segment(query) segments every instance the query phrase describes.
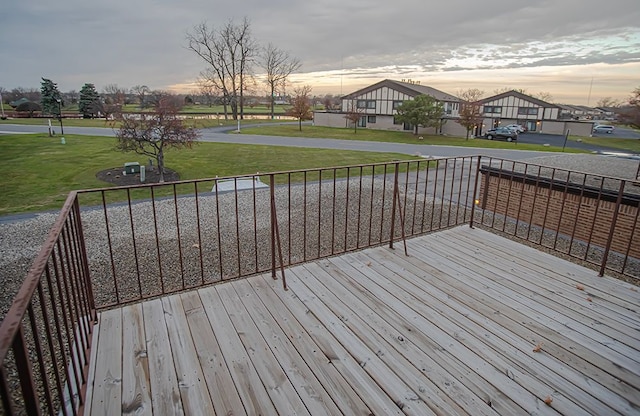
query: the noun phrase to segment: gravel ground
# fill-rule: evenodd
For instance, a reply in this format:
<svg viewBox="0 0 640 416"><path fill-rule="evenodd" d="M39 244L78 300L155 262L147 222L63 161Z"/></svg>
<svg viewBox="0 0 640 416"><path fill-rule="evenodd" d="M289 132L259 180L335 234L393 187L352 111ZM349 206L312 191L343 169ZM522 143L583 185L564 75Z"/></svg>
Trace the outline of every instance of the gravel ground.
<svg viewBox="0 0 640 416"><path fill-rule="evenodd" d="M256 190L255 201L251 192L239 192L237 202L232 193L220 194L216 200L215 195L199 196L197 210L194 197L179 197L177 207L179 222L176 222L176 207L172 199L156 201L155 207L149 202L134 203L131 220L128 206L114 206L108 210L109 232L107 236L105 214L99 209L83 211L82 218L96 301L100 305L112 303L117 299L129 301L141 296L154 296L163 290L170 291L270 269L271 263L269 190ZM284 261L288 264L344 251L345 247L352 249L387 240L390 232L389 218L392 204L392 185L376 179L372 187L371 178L365 178L359 193L357 179L350 180L347 200L347 181L337 182L335 192L332 184L323 184L320 199L318 185L292 186L290 195L286 187L277 188L276 201ZM0 277L6 289L0 293L0 312L3 317L56 218L55 214L44 214L21 222L0 224ZM414 221L406 224L407 233L439 227L439 216L445 226L454 222L457 216L461 222L465 212L454 205L441 205L429 200L423 208L424 196L419 194L415 205L409 197L406 210Z"/></svg>

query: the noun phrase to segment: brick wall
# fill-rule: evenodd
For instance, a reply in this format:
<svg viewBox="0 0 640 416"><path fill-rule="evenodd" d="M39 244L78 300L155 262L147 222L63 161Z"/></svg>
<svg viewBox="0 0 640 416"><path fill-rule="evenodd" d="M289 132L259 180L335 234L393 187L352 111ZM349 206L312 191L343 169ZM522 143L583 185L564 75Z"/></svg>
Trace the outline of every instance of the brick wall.
<svg viewBox="0 0 640 416"><path fill-rule="evenodd" d="M571 189L563 183L556 182L553 187L519 177L512 178L509 173L502 173L502 177L496 174L490 175L485 172L481 175L480 204L481 208L527 223L560 233L597 246L605 247L608 239L616 205L615 198L606 198L576 189ZM612 242L611 250L625 255L629 249L629 256L640 259L640 224L634 225L638 219L638 199L625 198L624 203L620 205Z"/></svg>

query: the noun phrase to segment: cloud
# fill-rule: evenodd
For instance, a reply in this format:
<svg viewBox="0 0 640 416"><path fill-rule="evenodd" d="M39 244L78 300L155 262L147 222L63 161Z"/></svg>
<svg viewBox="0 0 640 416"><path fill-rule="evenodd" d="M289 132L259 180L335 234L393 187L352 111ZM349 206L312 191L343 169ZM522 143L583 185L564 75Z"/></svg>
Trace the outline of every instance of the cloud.
<svg viewBox="0 0 640 416"><path fill-rule="evenodd" d="M0 15L0 61L2 65L0 87L38 87L42 76L53 78L63 90L78 89L86 82L92 82L99 88L112 83L127 87L142 83L156 89L191 83L205 65L186 49L185 32L204 20L217 27L232 19L250 18L253 35L263 44L271 42L301 59L303 72L309 76L326 73L333 80L405 77L417 75L430 80L432 74L461 74L465 71L502 70L522 68L569 67L602 64L612 66L640 62L640 10L636 0L610 0L606 4L593 0L539 0L534 2L519 0L451 0L436 3L419 0L339 0L320 0L304 2L249 0L241 2L211 2L207 0L150 0L94 2L83 0L59 0L55 2L25 0L6 3ZM320 84L328 80L315 79Z"/></svg>

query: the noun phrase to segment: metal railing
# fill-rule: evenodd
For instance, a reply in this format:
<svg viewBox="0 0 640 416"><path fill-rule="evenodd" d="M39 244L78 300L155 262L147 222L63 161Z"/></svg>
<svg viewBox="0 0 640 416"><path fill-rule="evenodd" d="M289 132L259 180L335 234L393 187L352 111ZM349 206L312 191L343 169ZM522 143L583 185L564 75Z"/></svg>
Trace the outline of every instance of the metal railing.
<svg viewBox="0 0 640 416"><path fill-rule="evenodd" d="M67 199L59 216L0 327L0 355L2 362L0 381L0 394L2 398L2 408L5 414L74 414L82 404L88 371L89 358L94 324L96 317L77 195L73 191Z"/></svg>
<svg viewBox="0 0 640 416"><path fill-rule="evenodd" d="M637 223L640 210L640 185L637 181L548 167L522 162L484 157L479 168L481 176L478 194L481 213L473 220L487 227L558 253L566 255L596 266L601 276L608 270L640 279L640 228Z"/></svg>
<svg viewBox="0 0 640 416"><path fill-rule="evenodd" d="M462 224L477 225L599 265L602 271L609 268L639 278L638 265L638 199L628 181L542 167L524 163L476 156L444 159L407 161L292 171L72 192L0 328L0 391L5 414L76 414L82 410L90 348L97 310L121 305L268 271L276 278L278 269L286 289L285 267L369 247L397 242L406 238Z"/></svg>
<svg viewBox="0 0 640 416"><path fill-rule="evenodd" d="M409 161L281 172L150 185L82 191L80 197L101 201L100 207L83 212L92 279L96 288L96 303L98 308L110 307L230 279L271 271L311 260L377 245L389 243L401 238L468 222L473 204L472 157L450 159Z"/></svg>

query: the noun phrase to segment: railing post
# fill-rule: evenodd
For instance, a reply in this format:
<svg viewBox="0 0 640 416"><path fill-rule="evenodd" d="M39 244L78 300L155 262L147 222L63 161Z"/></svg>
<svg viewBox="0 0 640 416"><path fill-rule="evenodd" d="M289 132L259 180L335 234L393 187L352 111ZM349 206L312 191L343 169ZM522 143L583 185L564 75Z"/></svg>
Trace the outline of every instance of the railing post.
<svg viewBox="0 0 640 416"><path fill-rule="evenodd" d="M97 317L95 301L95 296L93 290L89 266L86 248L86 244L84 235L78 196L76 193L74 205L74 213L77 220L76 223L81 253L81 257L84 277L87 289L87 293L90 309L92 315L91 318L93 322L97 322Z"/></svg>
<svg viewBox="0 0 640 416"><path fill-rule="evenodd" d="M276 241L275 230L275 209L274 205L275 193L274 195L275 181L274 175L272 172L270 175L270 214L271 236L271 258L272 268L271 266L272 277L275 281L277 279L276 274L276 262L275 245Z"/></svg>
<svg viewBox="0 0 640 416"><path fill-rule="evenodd" d="M396 203L396 199L398 192L398 184L399 166L399 162L395 161L394 176L393 196L391 217L390 236L390 241L389 248L394 249L393 245L395 232L395 227ZM384 207L381 208L384 209Z"/></svg>
<svg viewBox="0 0 640 416"><path fill-rule="evenodd" d="M13 341L13 350L24 401L26 413L29 415L40 415L39 402L33 377L33 372L24 338L24 332L21 324ZM34 336L38 336L36 333Z"/></svg>
<svg viewBox="0 0 640 416"><path fill-rule="evenodd" d="M472 205L471 209L470 228L473 228L475 211L476 203L476 197L478 194L478 186L480 173L481 159L482 156L478 156L476 171L474 188Z"/></svg>
<svg viewBox="0 0 640 416"><path fill-rule="evenodd" d="M615 207L608 237L604 252L599 274L601 278L604 274L604 272L606 267L608 255L610 250L617 222L618 214L624 192L626 181L621 180Z"/></svg>

